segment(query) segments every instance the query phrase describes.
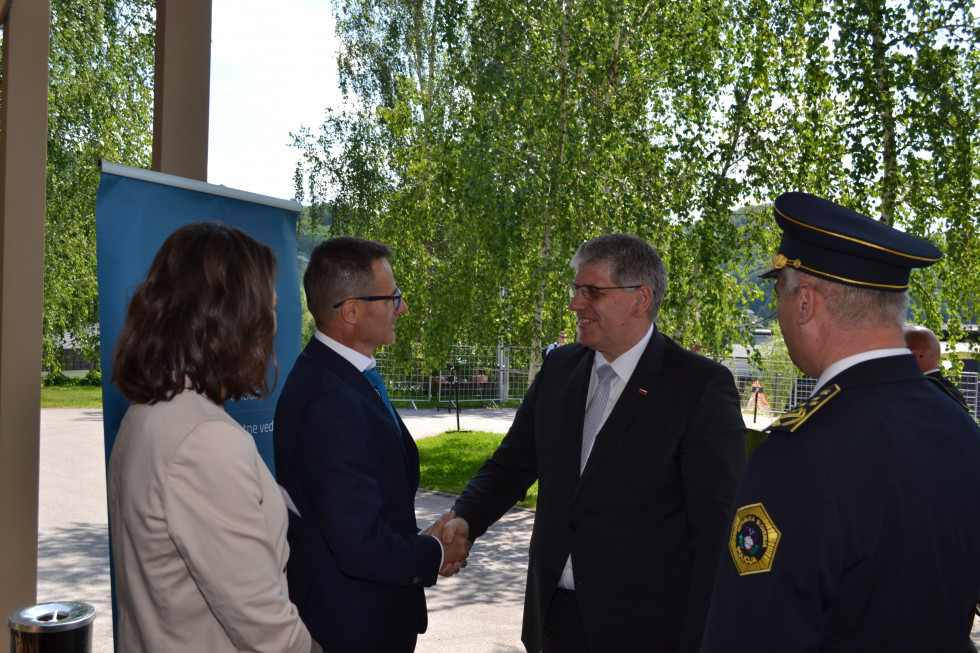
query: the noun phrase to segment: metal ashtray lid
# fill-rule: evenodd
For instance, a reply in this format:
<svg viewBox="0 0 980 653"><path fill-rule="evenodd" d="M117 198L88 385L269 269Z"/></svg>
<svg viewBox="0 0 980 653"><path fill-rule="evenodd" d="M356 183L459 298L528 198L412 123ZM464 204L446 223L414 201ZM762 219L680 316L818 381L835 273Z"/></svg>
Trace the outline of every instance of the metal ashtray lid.
<svg viewBox="0 0 980 653"><path fill-rule="evenodd" d="M96 615L96 608L87 602L68 602L48 603L25 607L15 610L8 615L8 628L15 631L31 633L47 633L72 630L83 627L93 621Z"/></svg>

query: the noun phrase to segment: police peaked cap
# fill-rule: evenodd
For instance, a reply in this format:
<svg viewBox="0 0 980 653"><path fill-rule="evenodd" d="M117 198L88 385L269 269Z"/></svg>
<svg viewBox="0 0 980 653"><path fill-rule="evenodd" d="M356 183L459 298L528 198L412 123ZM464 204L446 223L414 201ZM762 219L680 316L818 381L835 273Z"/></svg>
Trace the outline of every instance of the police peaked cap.
<svg viewBox="0 0 980 653"><path fill-rule="evenodd" d="M941 258L942 252L930 243L830 201L807 193L789 192L777 197L774 204L775 220L784 233L779 248L773 260L774 268L759 276L774 279L783 267L792 267L809 274L842 284L883 291L900 292L907 290L911 269L930 266Z"/></svg>

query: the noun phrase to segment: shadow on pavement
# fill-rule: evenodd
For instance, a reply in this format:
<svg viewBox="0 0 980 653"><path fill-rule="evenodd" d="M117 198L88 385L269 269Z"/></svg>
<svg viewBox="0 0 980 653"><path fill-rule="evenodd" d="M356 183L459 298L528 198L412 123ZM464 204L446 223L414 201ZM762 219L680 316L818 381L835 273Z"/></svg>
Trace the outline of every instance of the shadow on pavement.
<svg viewBox="0 0 980 653"><path fill-rule="evenodd" d="M522 509L512 509L473 545L466 568L448 580L441 577L435 588L426 589L430 628L418 640L417 653L434 653L456 650L490 653L524 653L520 638L529 542L535 513ZM419 525L424 528L450 509L456 497L450 495L420 490L415 503Z"/></svg>
<svg viewBox="0 0 980 653"><path fill-rule="evenodd" d="M69 595L81 597L73 600L110 599L106 591L109 581L108 561L109 557L108 531L106 524L76 523L47 529L39 535L38 556L44 563L39 570L39 597L43 598L40 586L63 590L52 592L53 598L60 600Z"/></svg>

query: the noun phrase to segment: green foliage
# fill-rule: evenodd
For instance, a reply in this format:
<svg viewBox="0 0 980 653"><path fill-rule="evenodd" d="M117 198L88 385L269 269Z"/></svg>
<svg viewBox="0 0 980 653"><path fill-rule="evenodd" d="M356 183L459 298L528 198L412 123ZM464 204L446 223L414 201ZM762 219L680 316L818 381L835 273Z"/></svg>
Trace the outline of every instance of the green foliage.
<svg viewBox="0 0 980 653"><path fill-rule="evenodd" d="M486 432L450 431L441 435L422 439L417 442L420 458L420 486L427 489L459 495L467 483L497 448L505 435ZM536 481L529 490L525 499L516 505L531 508L536 507L538 485Z"/></svg>
<svg viewBox="0 0 980 653"><path fill-rule="evenodd" d="M100 370L91 370L82 376L68 376L59 371L57 372L50 372L43 377L42 385L46 387L69 387L88 386L101 388L102 380L102 376Z"/></svg>
<svg viewBox="0 0 980 653"><path fill-rule="evenodd" d="M574 2L338 0L339 76L349 103L316 130L304 127L292 136L304 155L294 181L305 208L299 231L311 241L339 233L377 238L393 246L395 272L412 310L401 320L397 350L419 346L435 368L454 344L540 346L575 323L567 308L568 261L582 240L608 231L631 231L654 243L667 263L672 283L659 322L662 330L712 356L724 357L735 343L749 344L752 323L744 308L766 303L752 273L769 258L778 237L768 206L784 190L805 190L829 197L935 242L947 253L939 264L913 277L913 319L938 331L947 323L951 341L964 338L962 324L977 321L980 274L977 255L980 111L978 22L974 6L962 1L737 0ZM52 0L43 365L56 372L61 345L69 335L88 358L95 359L98 344L94 214L99 158L147 168L151 145L155 2L151 0Z"/></svg>
<svg viewBox="0 0 980 653"><path fill-rule="evenodd" d="M102 159L138 167L149 167L151 148L155 10L154 0L52 0L48 106L47 203L45 227L45 265L43 327L43 366L55 372L60 370L59 356L64 342L69 338L88 360L98 360L98 314L95 231L95 200L99 180L98 161Z"/></svg>
<svg viewBox="0 0 980 653"><path fill-rule="evenodd" d="M341 83L351 102L315 132L307 128L294 136L305 157L297 173L298 195L333 217L333 231L386 241L396 253L395 272L411 306L400 327L400 343L419 344L433 362L453 344L540 346L559 330L573 325L564 288L571 275L567 264L581 240L614 230L636 233L657 247L670 270L671 286L659 321L660 329L714 357L725 357L734 343L749 344L752 323L744 308L763 302L763 291L751 276L773 253L778 236L769 208L772 198L786 190L806 190L831 198L936 242L948 253L943 262L918 276L913 292L916 318L934 325L948 318L955 338L961 322L976 320L980 278L975 245L980 207L972 200L980 172L974 147L978 134L977 19L966 2L791 0L565 2L346 0L337 4Z"/></svg>
<svg viewBox="0 0 980 653"><path fill-rule="evenodd" d="M980 127L977 39L980 23L972 4L954 1L888 3L878 0L858 3L832 1L826 8L838 30L831 49L821 48L811 65L821 69L819 84L802 87L812 96L819 95L819 107L797 131L808 147L797 165L806 178L822 177L825 191L859 210L941 245L946 256L940 263L913 276L913 318L937 330L948 322L951 340L962 339L961 324L977 321L977 299L980 288L976 242L980 209L974 199L980 168L975 144Z"/></svg>
<svg viewBox="0 0 980 653"><path fill-rule="evenodd" d="M302 287L302 280L310 255L317 244L330 237L331 231L329 214L315 208L307 206L302 208L297 222L297 245L302 313L301 324L301 341L300 346L304 347L313 335L316 329L316 324L307 306L305 291Z"/></svg>

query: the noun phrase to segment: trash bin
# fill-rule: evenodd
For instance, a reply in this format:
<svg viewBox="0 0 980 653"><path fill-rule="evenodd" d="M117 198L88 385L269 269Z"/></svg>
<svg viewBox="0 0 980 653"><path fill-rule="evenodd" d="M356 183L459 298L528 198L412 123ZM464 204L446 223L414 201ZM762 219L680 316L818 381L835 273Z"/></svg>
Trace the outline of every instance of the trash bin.
<svg viewBox="0 0 980 653"><path fill-rule="evenodd" d="M93 625L96 614L95 606L82 602L60 602L35 605L15 610L8 615L8 626L10 630L10 653L92 653Z"/></svg>

